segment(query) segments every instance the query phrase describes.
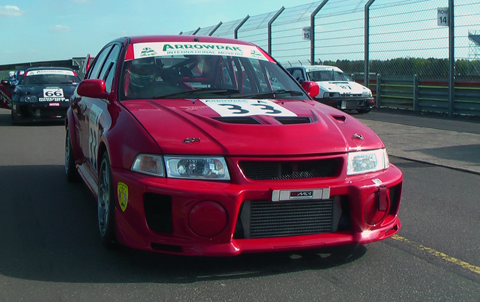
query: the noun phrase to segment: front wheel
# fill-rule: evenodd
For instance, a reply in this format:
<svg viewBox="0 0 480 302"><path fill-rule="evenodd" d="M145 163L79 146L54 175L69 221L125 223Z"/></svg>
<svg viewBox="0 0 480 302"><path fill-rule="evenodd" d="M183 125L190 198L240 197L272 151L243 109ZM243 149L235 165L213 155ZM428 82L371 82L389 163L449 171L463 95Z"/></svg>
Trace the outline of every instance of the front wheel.
<svg viewBox="0 0 480 302"><path fill-rule="evenodd" d="M104 247L109 248L116 246L115 221L115 201L113 184L110 164L108 154L105 152L102 157L100 164L99 174L98 195L98 224L102 243Z"/></svg>

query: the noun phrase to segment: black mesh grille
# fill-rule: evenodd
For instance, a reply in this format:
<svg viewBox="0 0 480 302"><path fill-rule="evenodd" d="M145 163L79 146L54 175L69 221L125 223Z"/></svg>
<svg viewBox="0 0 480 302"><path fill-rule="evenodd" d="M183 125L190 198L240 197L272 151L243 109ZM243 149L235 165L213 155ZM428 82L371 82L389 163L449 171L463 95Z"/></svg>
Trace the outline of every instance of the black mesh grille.
<svg viewBox="0 0 480 302"><path fill-rule="evenodd" d="M283 202L259 201L246 201L242 206L237 225L237 229L234 237L247 239L307 235L317 234L337 231L338 225L342 211L339 203L336 204L333 198L326 200L314 200Z"/></svg>
<svg viewBox="0 0 480 302"><path fill-rule="evenodd" d="M155 194L151 193L144 193L144 207L146 220L148 225L150 229L157 232L168 233L172 233L172 207L171 196Z"/></svg>
<svg viewBox="0 0 480 302"><path fill-rule="evenodd" d="M335 176L342 162L342 158L334 158L330 159L327 159L289 162L281 161L240 161L239 165L244 174L248 179L255 180L280 180L301 179L316 178L331 177Z"/></svg>

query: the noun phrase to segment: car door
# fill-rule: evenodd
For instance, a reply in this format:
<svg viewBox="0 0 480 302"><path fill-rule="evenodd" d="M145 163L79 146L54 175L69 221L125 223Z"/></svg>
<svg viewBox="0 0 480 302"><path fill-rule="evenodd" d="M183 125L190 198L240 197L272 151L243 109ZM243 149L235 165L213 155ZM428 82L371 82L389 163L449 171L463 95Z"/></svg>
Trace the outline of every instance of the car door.
<svg viewBox="0 0 480 302"><path fill-rule="evenodd" d="M89 149L84 147L88 145L88 117L87 119L89 98L83 97L75 94L71 101L71 107L73 111L75 120L74 122L75 128L74 130L75 134L75 138L78 146L80 146L81 156L81 160L80 161L83 167L86 161L88 161L89 155ZM90 67L85 76L85 80L95 75L98 75L101 68L107 56L111 49L111 46L107 46L107 47L100 51L95 60Z"/></svg>
<svg viewBox="0 0 480 302"><path fill-rule="evenodd" d="M108 106L110 102L106 99L101 99L85 97L81 97L79 101L79 105L83 110L83 121L81 124L81 147L85 156L85 169L96 179L98 168L98 151L101 137L106 129L108 129L111 123ZM86 78L91 79L100 79L105 81L107 93L111 93L113 82L115 75L115 69L120 51L121 46L117 44L113 44L104 48L97 58L94 62Z"/></svg>

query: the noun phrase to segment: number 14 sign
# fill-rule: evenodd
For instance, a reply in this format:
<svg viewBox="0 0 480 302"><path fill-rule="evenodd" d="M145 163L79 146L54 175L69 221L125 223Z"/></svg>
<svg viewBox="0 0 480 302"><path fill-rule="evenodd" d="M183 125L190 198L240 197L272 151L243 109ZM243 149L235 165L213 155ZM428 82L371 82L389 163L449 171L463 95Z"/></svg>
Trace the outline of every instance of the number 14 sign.
<svg viewBox="0 0 480 302"><path fill-rule="evenodd" d="M445 8L438 8L437 11L437 25L440 26L449 26L449 8L447 7Z"/></svg>

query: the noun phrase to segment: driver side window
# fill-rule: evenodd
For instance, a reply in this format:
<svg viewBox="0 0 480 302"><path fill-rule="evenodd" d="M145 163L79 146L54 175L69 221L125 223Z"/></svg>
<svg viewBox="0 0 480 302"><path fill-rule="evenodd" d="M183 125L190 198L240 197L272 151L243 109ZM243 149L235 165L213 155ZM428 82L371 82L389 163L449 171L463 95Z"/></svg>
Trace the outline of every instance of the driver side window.
<svg viewBox="0 0 480 302"><path fill-rule="evenodd" d="M292 75L297 81L302 82L306 80L304 79L302 71L298 69L294 69L296 70L293 70Z"/></svg>

